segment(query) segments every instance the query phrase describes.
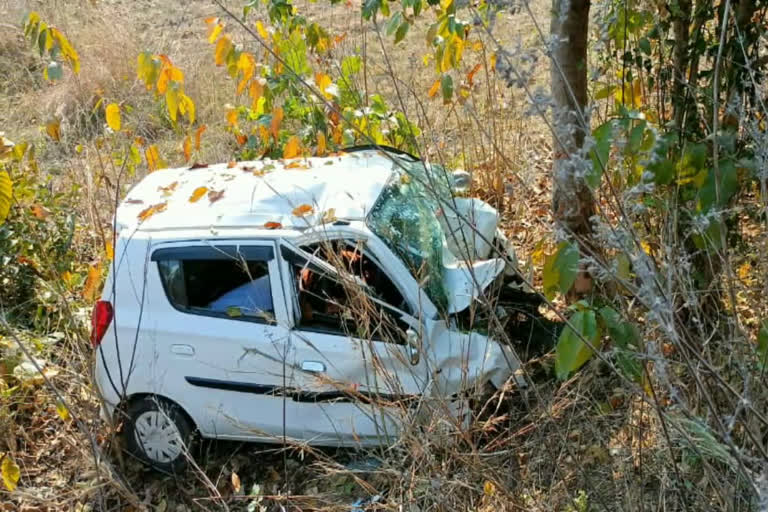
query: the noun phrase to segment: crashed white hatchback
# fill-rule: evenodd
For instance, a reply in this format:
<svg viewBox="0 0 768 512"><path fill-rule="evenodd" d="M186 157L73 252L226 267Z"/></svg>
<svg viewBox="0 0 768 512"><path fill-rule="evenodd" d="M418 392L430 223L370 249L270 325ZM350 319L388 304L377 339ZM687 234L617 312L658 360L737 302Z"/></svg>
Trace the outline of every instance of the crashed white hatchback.
<svg viewBox="0 0 768 512"><path fill-rule="evenodd" d="M297 441L316 445L355 446L389 443L425 404L438 398L458 415L466 389L489 382L500 387L519 366L511 350L479 333L458 328L453 318L508 267L503 259L489 258L493 247L507 248L493 208L478 200L454 197L452 175L399 152L363 149L328 157L274 161L270 160L163 170L149 174L129 192L117 211L114 259L102 296L92 315L92 342L96 350L95 378L109 414L122 423L129 449L145 461L169 471L185 461L184 448L194 430L208 438L272 442Z"/></svg>

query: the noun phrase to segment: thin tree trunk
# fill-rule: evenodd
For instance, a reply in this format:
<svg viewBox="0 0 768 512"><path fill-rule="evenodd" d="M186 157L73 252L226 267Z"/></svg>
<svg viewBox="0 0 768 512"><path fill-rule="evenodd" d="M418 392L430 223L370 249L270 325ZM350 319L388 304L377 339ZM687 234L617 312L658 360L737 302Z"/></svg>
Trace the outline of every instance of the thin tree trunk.
<svg viewBox="0 0 768 512"><path fill-rule="evenodd" d="M593 194L585 180L584 160L574 157L581 151L586 133L589 128L585 108L587 104L587 44L590 0L553 0L551 31L554 40L558 41L553 49L551 71L551 87L554 104L553 122L555 127L553 174L553 213L560 226L565 229L567 236L577 241L582 249L582 254L589 253L594 249L591 242L592 230L590 219L595 210ZM582 278L576 288L591 288L591 281L583 271ZM575 292L587 291L582 289Z"/></svg>

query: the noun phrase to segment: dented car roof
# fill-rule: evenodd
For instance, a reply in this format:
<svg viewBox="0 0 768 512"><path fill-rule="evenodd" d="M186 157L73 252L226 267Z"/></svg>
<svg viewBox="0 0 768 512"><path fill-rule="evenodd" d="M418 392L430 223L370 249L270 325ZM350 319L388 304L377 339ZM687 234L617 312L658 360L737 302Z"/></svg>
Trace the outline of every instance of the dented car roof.
<svg viewBox="0 0 768 512"><path fill-rule="evenodd" d="M199 228L218 228L263 227L267 229L286 228L305 228L330 219L363 220L371 209L395 170L394 156L374 149L352 153L342 153L335 156L253 161L158 170L148 175L133 187L116 211L117 232L125 228L152 231Z"/></svg>

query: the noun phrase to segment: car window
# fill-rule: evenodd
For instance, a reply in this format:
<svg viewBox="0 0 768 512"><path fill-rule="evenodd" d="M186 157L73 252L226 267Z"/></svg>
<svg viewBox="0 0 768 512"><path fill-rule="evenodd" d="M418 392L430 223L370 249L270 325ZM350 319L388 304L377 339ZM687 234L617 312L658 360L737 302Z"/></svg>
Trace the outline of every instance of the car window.
<svg viewBox="0 0 768 512"><path fill-rule="evenodd" d="M241 320L261 321L270 323L274 322L274 310L269 271L269 258L264 254L249 254L245 251L237 251L230 248L204 248L194 247L187 250L176 248L169 252L152 255L157 262L160 275L167 297L173 306L185 312L224 317Z"/></svg>
<svg viewBox="0 0 768 512"><path fill-rule="evenodd" d="M300 327L330 333L401 344L405 343L408 326L401 320L396 312L371 299L372 297L409 314L407 303L395 285L374 261L365 253L363 245L345 241L334 241L305 246L301 248L325 261L338 270L339 274L329 272L297 262L292 263L293 275L298 295Z"/></svg>

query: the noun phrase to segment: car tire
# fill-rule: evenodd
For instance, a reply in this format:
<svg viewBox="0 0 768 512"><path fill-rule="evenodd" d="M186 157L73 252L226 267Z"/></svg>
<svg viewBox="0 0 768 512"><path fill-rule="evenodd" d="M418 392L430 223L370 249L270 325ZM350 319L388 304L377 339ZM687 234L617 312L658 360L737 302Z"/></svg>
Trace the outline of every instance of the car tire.
<svg viewBox="0 0 768 512"><path fill-rule="evenodd" d="M184 411L176 403L154 396L146 396L131 402L125 411L127 416L123 431L125 445L130 453L146 464L159 471L172 474L182 471L186 466L189 446L192 440L194 428Z"/></svg>

